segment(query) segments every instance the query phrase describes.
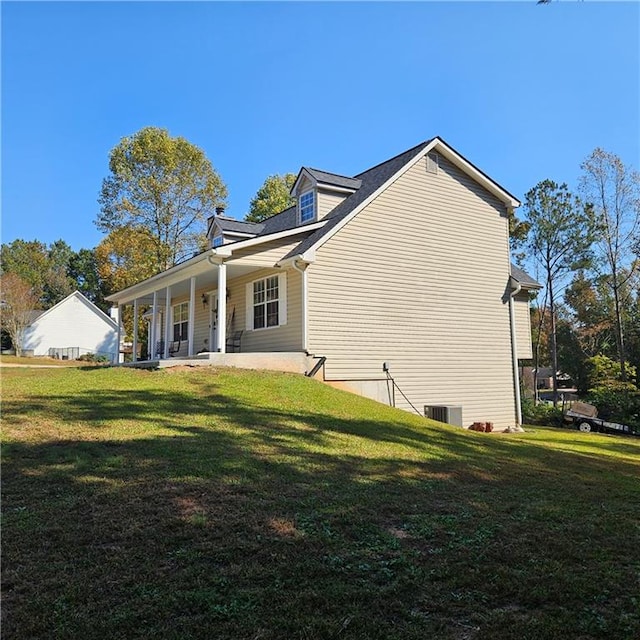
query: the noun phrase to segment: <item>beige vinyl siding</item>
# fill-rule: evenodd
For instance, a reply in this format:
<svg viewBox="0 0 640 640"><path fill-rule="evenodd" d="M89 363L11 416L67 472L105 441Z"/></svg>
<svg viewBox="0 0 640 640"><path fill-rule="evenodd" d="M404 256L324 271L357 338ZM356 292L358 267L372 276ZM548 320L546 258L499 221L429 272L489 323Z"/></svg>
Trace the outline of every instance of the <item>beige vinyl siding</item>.
<svg viewBox="0 0 640 640"><path fill-rule="evenodd" d="M232 257L226 263L231 265L237 262L244 264L253 266L272 267L302 241L300 235L296 234L293 238L291 236L277 240L266 242L258 246L249 247L245 249L235 250ZM304 229L301 229L301 233L305 233Z"/></svg>
<svg viewBox="0 0 640 640"><path fill-rule="evenodd" d="M519 359L529 359L533 358L530 319L530 314L529 293L524 291L515 296L514 302L514 312L516 328L517 354Z"/></svg>
<svg viewBox="0 0 640 640"><path fill-rule="evenodd" d="M322 189L318 189L317 194L317 219L321 220L345 199L346 195L328 191Z"/></svg>
<svg viewBox="0 0 640 640"><path fill-rule="evenodd" d="M462 405L464 426L476 421L492 421L501 428L514 423L515 415L508 305L505 296L509 278L508 230L504 205L441 156L438 174L428 174L422 158L319 249L314 263L309 268L309 352L326 357L325 372L329 380L382 378L382 362L389 361L391 374L412 403L421 411L425 404ZM409 409L409 405L396 393L397 405Z"/></svg>
<svg viewBox="0 0 640 640"><path fill-rule="evenodd" d="M231 297L228 303L228 308L235 307L235 312L232 331L243 330L242 343L242 351L268 352L297 351L302 351L302 314L301 295L302 283L301 274L295 270L269 269L263 269L251 273L245 276L231 280L228 285L232 293ZM256 330L247 330L246 312L247 308L246 294L247 284L269 276L284 274L286 279L286 325Z"/></svg>

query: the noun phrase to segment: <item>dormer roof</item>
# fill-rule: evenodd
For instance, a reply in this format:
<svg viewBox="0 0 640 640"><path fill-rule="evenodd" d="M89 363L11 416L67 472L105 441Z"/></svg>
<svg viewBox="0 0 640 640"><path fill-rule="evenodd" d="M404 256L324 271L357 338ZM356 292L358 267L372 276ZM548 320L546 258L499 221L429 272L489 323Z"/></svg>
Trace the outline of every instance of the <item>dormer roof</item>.
<svg viewBox="0 0 640 640"><path fill-rule="evenodd" d="M294 195L305 178L310 181L316 186L320 186L331 189L337 189L341 191L353 192L360 188L362 181L356 178L353 178L308 167L302 167L290 191Z"/></svg>
<svg viewBox="0 0 640 640"><path fill-rule="evenodd" d="M264 225L263 223L256 223L244 221L239 221L233 218L222 216L216 216L214 219L214 223L224 232L231 232L242 233L250 235L258 235L263 231Z"/></svg>

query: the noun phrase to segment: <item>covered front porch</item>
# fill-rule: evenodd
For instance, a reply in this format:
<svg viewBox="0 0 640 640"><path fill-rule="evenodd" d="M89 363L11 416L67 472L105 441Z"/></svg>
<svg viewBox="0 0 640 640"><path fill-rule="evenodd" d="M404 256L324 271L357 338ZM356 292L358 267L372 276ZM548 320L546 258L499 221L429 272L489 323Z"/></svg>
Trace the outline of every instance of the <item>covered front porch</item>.
<svg viewBox="0 0 640 640"><path fill-rule="evenodd" d="M232 256L223 250L212 249L166 271L109 297L117 305L119 319L126 310L131 359L130 364L147 363L151 366L175 366L183 361L193 366L216 364L243 366L251 359L254 368L305 371L307 358L303 308L306 303L306 273L297 266L287 269L275 267L273 259L257 259L253 256ZM279 365L256 364L263 361Z"/></svg>

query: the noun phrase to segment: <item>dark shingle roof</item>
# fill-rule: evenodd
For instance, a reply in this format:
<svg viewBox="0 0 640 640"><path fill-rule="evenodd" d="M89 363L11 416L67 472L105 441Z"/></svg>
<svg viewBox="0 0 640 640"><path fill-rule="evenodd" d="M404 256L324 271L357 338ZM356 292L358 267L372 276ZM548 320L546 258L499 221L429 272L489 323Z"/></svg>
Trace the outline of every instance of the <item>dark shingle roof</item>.
<svg viewBox="0 0 640 640"><path fill-rule="evenodd" d="M221 216L216 216L214 222L218 224L223 231L227 231L257 235L262 232L264 225L261 223L256 223L244 221L239 221L232 218Z"/></svg>
<svg viewBox="0 0 640 640"><path fill-rule="evenodd" d="M511 276L521 285L526 288L542 288L542 285L535 280L524 271L512 263L511 266Z"/></svg>
<svg viewBox="0 0 640 640"><path fill-rule="evenodd" d="M262 223L264 226L262 235L280 232L297 226L297 216L296 207L295 205L266 219Z"/></svg>
<svg viewBox="0 0 640 640"><path fill-rule="evenodd" d="M307 167L303 168L319 183L332 185L356 190L360 188L361 184L361 180L324 171Z"/></svg>
<svg viewBox="0 0 640 640"><path fill-rule="evenodd" d="M400 154L357 175L357 179L361 180L361 187L354 193L346 198L333 210L326 217L327 222L323 227L315 231L285 256L284 260L303 253L310 248L330 231L379 188L406 164L417 155L424 150L432 140L428 140Z"/></svg>

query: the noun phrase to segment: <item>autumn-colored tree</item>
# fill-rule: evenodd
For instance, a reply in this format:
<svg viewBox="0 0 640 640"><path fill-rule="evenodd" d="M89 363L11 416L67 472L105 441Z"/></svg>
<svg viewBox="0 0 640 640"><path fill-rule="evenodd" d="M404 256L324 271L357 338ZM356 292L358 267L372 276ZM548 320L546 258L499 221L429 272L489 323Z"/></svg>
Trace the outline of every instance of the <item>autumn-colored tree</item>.
<svg viewBox="0 0 640 640"><path fill-rule="evenodd" d="M581 165L583 172L580 184L583 199L593 207L597 225L596 247L598 260L594 263L595 271L607 282L612 294L612 314L615 324L616 343L622 381L626 383L626 352L624 318L624 309L630 301L629 293L634 288L630 286L640 273L640 258L634 251L640 241L640 173L630 167L625 166L619 157L598 147Z"/></svg>
<svg viewBox="0 0 640 640"><path fill-rule="evenodd" d="M295 202L294 198L291 196L290 191L296 179L296 175L291 173L280 175L269 175L250 203L250 212L245 216L245 220L251 222L259 222L292 206Z"/></svg>
<svg viewBox="0 0 640 640"><path fill-rule="evenodd" d="M156 274L156 264L154 251L156 246L156 240L145 227L129 228L123 227L114 230L107 235L95 249L98 276L103 284L104 291L108 294L124 289ZM123 309L122 323L127 337L131 338L133 334L133 311L129 305ZM146 331L146 324L140 318L139 331L139 336L143 336Z"/></svg>
<svg viewBox="0 0 640 640"><path fill-rule="evenodd" d="M24 332L26 328L30 323L32 313L37 307L39 300L30 283L15 273L3 273L1 280L0 303L0 317L2 329L9 335L17 355L22 356Z"/></svg>
<svg viewBox="0 0 640 640"><path fill-rule="evenodd" d="M224 204L227 194L227 188L202 150L182 137L172 137L166 129L146 127L131 136L123 138L111 151L109 159L110 175L104 179L99 199L101 210L95 223L101 231L111 232L123 229L145 229L153 242L151 256L154 273L167 269L202 247L202 238L206 231L206 218L214 213L215 207Z"/></svg>

